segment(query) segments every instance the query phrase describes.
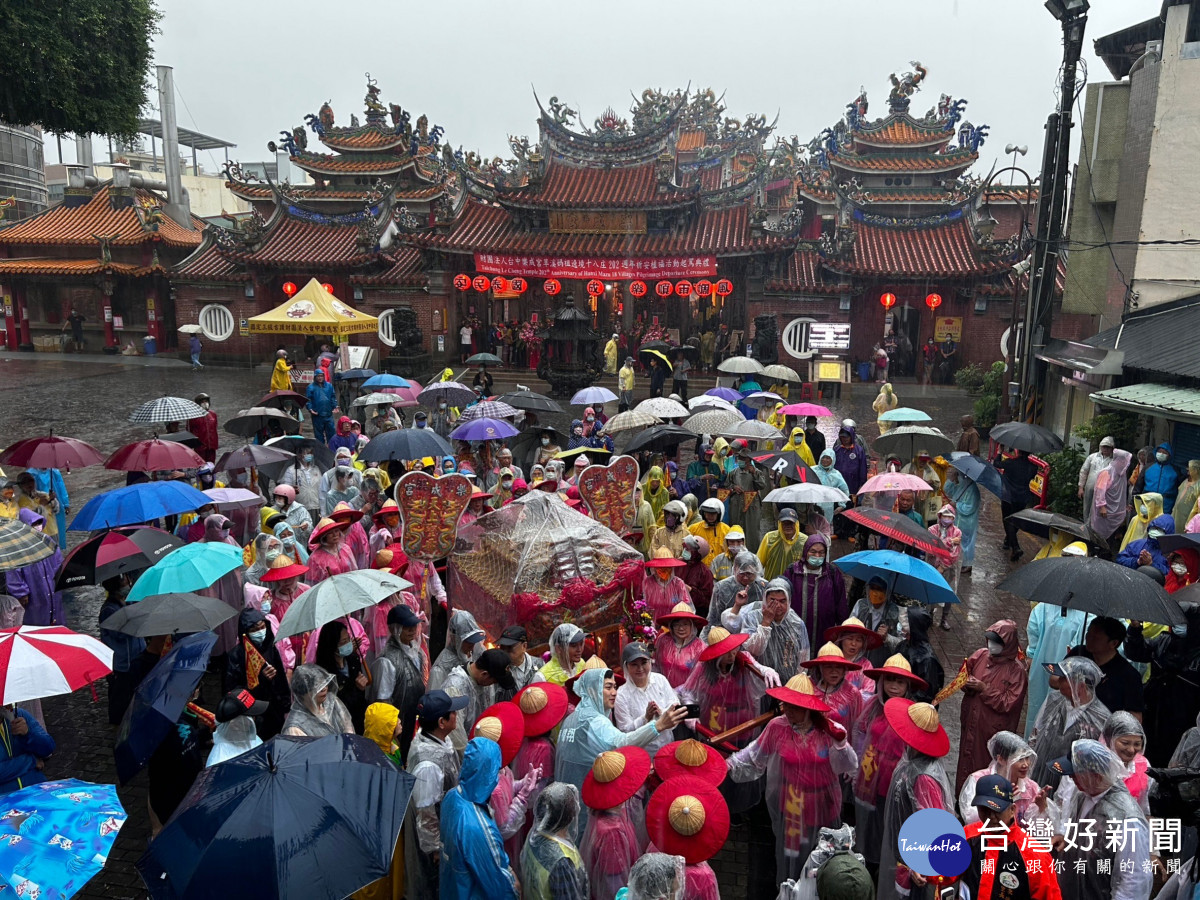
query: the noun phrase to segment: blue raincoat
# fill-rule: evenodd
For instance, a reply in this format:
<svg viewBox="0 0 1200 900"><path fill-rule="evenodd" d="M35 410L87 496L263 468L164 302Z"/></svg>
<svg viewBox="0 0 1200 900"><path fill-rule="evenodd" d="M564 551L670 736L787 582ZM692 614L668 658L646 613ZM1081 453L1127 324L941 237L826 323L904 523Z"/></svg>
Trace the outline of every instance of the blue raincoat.
<svg viewBox="0 0 1200 900"><path fill-rule="evenodd" d="M978 531L981 497L978 485L973 481L960 473L956 482L948 482L943 485L943 492L947 498L955 506L956 518L955 523L962 533L961 542L961 566L965 568L973 566L976 536Z"/></svg>
<svg viewBox="0 0 1200 900"><path fill-rule="evenodd" d="M1143 548L1149 552L1152 560L1151 564L1165 576L1168 571L1166 556L1159 547L1158 542L1155 538L1146 537L1130 542L1118 556L1116 562L1134 569L1139 567L1138 559ZM1153 529L1159 529L1165 534L1175 534L1175 522L1172 515L1165 513L1151 520L1147 528L1147 532ZM1166 507L1166 500L1164 496L1164 510Z"/></svg>
<svg viewBox="0 0 1200 900"><path fill-rule="evenodd" d="M1027 740L1032 733L1039 712L1049 692L1049 674L1043 667L1042 663L1057 663L1067 658L1069 647L1083 645L1088 614L1080 610L1067 609L1065 617L1061 607L1039 602L1032 609L1026 628L1028 639L1027 655L1030 661L1028 684L1028 702L1025 735Z"/></svg>
<svg viewBox="0 0 1200 900"><path fill-rule="evenodd" d="M440 898L446 900L518 900L517 886L500 833L488 810L488 802L498 783L501 764L501 752L498 744L486 738L473 738L466 746L457 786L444 797L440 811L440 830L442 837L440 876Z"/></svg>
<svg viewBox="0 0 1200 900"><path fill-rule="evenodd" d="M821 454L815 471L820 481L823 485L835 488L850 493L846 480L836 467L836 455L833 450L826 448ZM826 520L832 522L835 510L835 503L817 504ZM838 510L845 508L845 503L836 504ZM825 466L825 459L829 459L829 467Z"/></svg>
<svg viewBox="0 0 1200 900"><path fill-rule="evenodd" d="M1144 477L1146 492L1156 492L1162 495L1164 512L1171 513L1177 496L1180 474L1173 464L1173 455L1171 445L1164 441L1156 447L1155 453L1164 452L1169 456L1165 463L1160 463L1156 461L1147 467Z"/></svg>

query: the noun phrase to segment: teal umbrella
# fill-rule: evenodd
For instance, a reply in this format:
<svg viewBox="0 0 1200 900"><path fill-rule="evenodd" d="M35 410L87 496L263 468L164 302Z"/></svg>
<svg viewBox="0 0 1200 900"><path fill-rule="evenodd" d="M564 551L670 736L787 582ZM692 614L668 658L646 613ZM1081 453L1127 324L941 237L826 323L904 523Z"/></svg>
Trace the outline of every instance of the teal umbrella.
<svg viewBox="0 0 1200 900"><path fill-rule="evenodd" d="M182 593L202 590L211 586L224 575L235 570L243 564L243 553L241 548L228 544L213 542L196 542L174 550L140 576L130 592L126 602L134 602L149 596L168 593Z"/></svg>
<svg viewBox="0 0 1200 900"><path fill-rule="evenodd" d="M931 417L927 413L913 408L903 407L899 407L885 412L879 416L879 421L896 422L924 422L931 421Z"/></svg>

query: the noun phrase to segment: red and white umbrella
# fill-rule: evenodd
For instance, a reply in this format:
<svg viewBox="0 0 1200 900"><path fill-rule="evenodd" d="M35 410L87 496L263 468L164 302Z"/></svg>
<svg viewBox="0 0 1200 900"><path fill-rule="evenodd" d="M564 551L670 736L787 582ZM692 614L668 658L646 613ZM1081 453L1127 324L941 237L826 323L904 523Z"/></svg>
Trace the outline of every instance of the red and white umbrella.
<svg viewBox="0 0 1200 900"><path fill-rule="evenodd" d="M24 626L17 628L0 629L0 704L7 705L71 692L112 673L113 651L96 639L61 626Z"/></svg>

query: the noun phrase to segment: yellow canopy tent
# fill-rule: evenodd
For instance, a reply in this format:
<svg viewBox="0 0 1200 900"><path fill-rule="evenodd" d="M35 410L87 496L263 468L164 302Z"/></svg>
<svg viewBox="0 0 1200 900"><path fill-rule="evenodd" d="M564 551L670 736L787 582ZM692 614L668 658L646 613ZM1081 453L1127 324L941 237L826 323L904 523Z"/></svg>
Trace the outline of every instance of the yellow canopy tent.
<svg viewBox="0 0 1200 900"><path fill-rule="evenodd" d="M269 311L248 320L250 333L283 334L329 335L339 342L351 334L377 332L378 320L345 304L323 288L316 279L311 279L304 287L285 303Z"/></svg>

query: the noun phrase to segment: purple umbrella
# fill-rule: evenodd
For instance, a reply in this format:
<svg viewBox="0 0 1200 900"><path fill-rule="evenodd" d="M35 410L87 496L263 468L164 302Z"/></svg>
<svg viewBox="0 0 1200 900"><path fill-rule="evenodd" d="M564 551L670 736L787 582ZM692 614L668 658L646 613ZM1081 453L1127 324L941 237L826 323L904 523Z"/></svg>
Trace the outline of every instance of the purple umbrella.
<svg viewBox="0 0 1200 900"><path fill-rule="evenodd" d="M508 422L498 419L482 417L461 425L449 435L453 440L473 441L496 440L509 438L519 434L518 429Z"/></svg>
<svg viewBox="0 0 1200 900"><path fill-rule="evenodd" d="M735 390L725 387L717 387L705 392L706 395L717 397L732 403L739 403L742 399L742 394Z"/></svg>

